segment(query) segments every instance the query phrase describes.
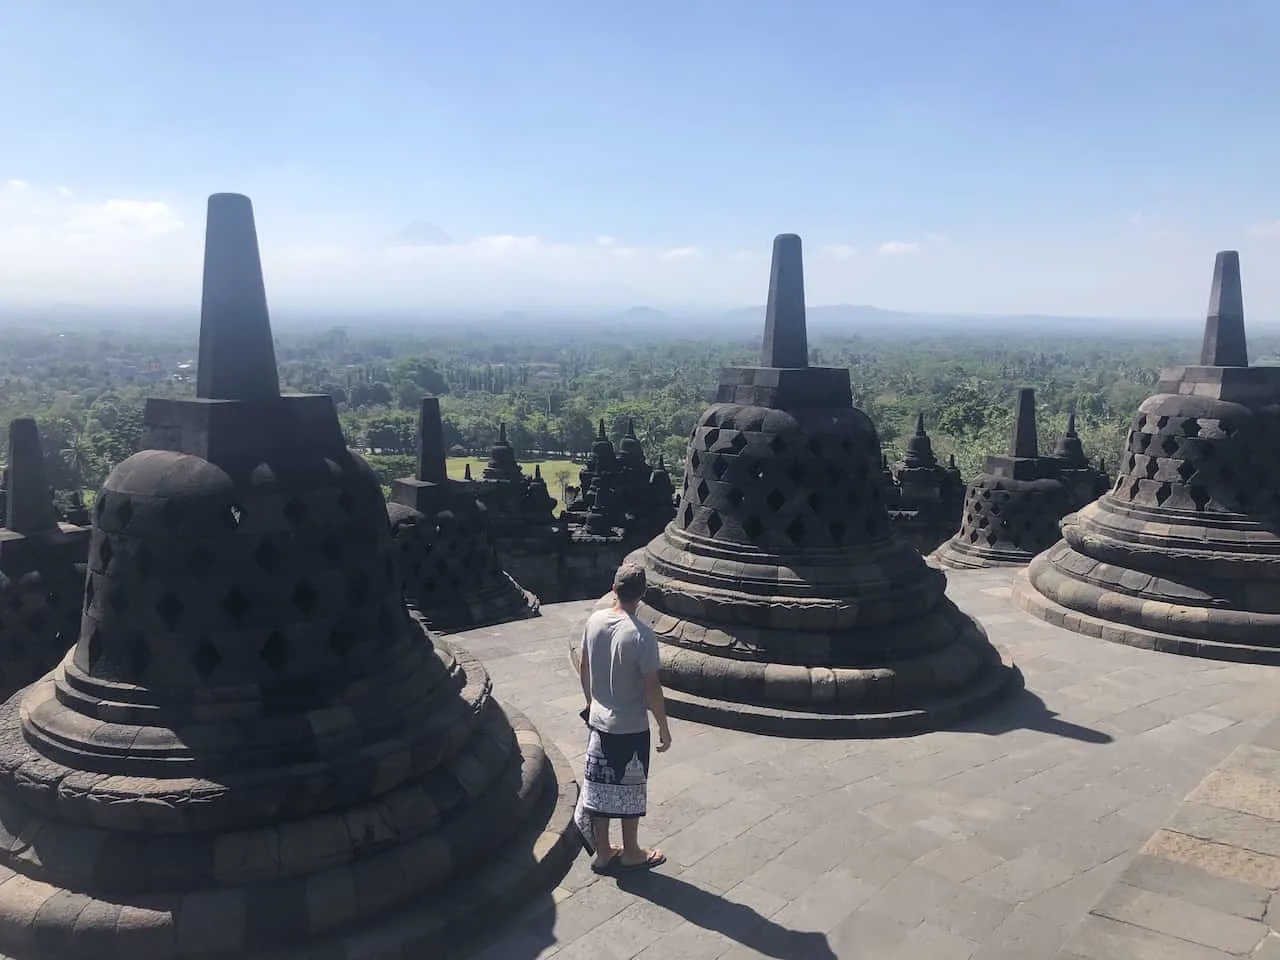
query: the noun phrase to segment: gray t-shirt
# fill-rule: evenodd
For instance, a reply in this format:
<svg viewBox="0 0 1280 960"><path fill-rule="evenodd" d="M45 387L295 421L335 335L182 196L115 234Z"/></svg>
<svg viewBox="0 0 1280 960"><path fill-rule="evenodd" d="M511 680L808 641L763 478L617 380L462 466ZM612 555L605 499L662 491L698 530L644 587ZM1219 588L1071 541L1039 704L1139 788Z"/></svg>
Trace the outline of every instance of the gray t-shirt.
<svg viewBox="0 0 1280 960"><path fill-rule="evenodd" d="M592 700L588 723L597 730L610 733L640 733L649 729L645 694L645 675L658 673L660 661L658 641L651 628L625 612L611 608L592 612L585 626L581 643L581 652L588 664Z"/></svg>

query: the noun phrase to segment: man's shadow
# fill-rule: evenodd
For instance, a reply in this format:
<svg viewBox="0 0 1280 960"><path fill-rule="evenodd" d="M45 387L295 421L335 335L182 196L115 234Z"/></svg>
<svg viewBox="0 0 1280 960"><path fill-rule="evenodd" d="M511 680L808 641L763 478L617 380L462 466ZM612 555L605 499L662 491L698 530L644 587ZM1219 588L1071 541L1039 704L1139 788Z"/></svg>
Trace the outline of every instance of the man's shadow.
<svg viewBox="0 0 1280 960"><path fill-rule="evenodd" d="M618 886L629 893L647 900L704 929L715 931L763 956L787 960L835 960L835 956L824 933L795 931L768 920L751 907L733 902L681 880L657 871L623 873L617 877Z"/></svg>

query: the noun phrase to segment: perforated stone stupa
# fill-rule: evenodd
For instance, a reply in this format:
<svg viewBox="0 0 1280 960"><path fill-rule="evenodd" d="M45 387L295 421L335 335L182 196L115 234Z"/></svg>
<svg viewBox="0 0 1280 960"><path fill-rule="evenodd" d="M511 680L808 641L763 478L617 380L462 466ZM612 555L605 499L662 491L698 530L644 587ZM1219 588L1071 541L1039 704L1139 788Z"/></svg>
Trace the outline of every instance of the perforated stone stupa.
<svg viewBox="0 0 1280 960"><path fill-rule="evenodd" d="M250 202L224 193L209 199L197 399L148 401L143 450L112 470L95 504L85 605L78 641L56 669L0 706L0 953L19 960L140 958L417 958L436 955L462 932L492 921L516 897L550 881L577 845L570 823L574 788L564 765L523 718L496 702L483 666L463 651L433 639L403 604L384 501L375 474L345 445L330 397L280 394Z"/></svg>
<svg viewBox="0 0 1280 960"><path fill-rule="evenodd" d="M406 597L434 631L455 631L533 616L538 613L539 599L521 587L502 567L491 536L487 508L475 498L472 483L448 479L438 398L423 398L420 408L418 466L416 477L394 480L387 510Z"/></svg>
<svg viewBox="0 0 1280 960"><path fill-rule="evenodd" d="M984 471L973 479L966 490L959 531L934 553L936 561L953 568L974 568L1025 564L1058 537L1058 524L1062 517L1079 505L1073 489L1062 479L1068 460L1039 456L1034 389L1019 389L1008 455L988 456Z"/></svg>
<svg viewBox="0 0 1280 960"><path fill-rule="evenodd" d="M945 467L939 463L924 425L924 414L919 413L915 433L908 441L904 458L888 472L887 482L892 484L888 509L894 531L913 543L923 554L931 552L952 535L959 523L965 488L953 463Z"/></svg>
<svg viewBox="0 0 1280 960"><path fill-rule="evenodd" d="M1230 251L1217 254L1200 364L1164 370L1155 394L1140 405L1112 489L1062 522L1062 539L1036 558L1014 584L1014 600L1027 611L1069 629L1110 640L1175 653L1229 660L1280 663L1280 367L1249 367L1238 253Z"/></svg>
<svg viewBox="0 0 1280 960"><path fill-rule="evenodd" d="M29 417L13 420L9 426L9 510L5 526L0 529L0 697L6 697L40 677L60 660L78 636L90 534L88 528L58 521L50 492L37 423Z"/></svg>
<svg viewBox="0 0 1280 960"><path fill-rule="evenodd" d="M880 474L880 443L866 414L854 407L848 369L809 367L800 238L784 234L775 240L761 366L722 370L716 401L700 418L690 440L679 512L663 533L632 555L648 572L649 589L639 614L652 624L662 641L663 673L673 714L731 726L803 735L833 733L862 735L936 728L988 704L1017 678L974 621L945 597L945 575L927 566L918 551L891 531Z"/></svg>

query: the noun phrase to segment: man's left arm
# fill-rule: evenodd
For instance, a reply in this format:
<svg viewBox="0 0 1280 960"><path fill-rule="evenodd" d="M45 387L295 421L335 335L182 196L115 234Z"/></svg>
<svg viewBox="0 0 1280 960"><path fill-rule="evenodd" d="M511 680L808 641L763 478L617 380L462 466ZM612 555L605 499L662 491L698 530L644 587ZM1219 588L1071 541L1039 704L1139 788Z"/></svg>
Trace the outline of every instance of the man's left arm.
<svg viewBox="0 0 1280 960"><path fill-rule="evenodd" d="M589 709L592 701L590 678L590 671L588 653L588 646L586 642L586 630L584 629L579 648L579 670L580 680L586 704Z"/></svg>

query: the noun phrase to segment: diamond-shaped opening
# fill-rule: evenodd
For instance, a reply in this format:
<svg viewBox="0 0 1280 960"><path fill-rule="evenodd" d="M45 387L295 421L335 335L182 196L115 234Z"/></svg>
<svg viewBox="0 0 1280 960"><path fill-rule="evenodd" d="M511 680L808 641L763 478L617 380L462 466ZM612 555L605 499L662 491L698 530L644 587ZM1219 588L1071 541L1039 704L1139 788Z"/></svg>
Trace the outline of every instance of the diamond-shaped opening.
<svg viewBox="0 0 1280 960"><path fill-rule="evenodd" d="M774 436L768 445L775 455L779 456L786 450L788 445L786 440L780 436Z"/></svg>
<svg viewBox="0 0 1280 960"><path fill-rule="evenodd" d="M1207 487L1200 485L1191 485L1189 489L1189 495L1199 511L1204 511L1210 501L1210 497Z"/></svg>
<svg viewBox="0 0 1280 960"><path fill-rule="evenodd" d="M1162 505L1168 500L1172 493L1171 483L1163 482L1159 484L1155 493L1155 497L1157 504Z"/></svg>
<svg viewBox="0 0 1280 960"><path fill-rule="evenodd" d="M992 503L989 508L989 512L991 516L998 517L1001 515L1001 506L997 503Z"/></svg>
<svg viewBox="0 0 1280 960"><path fill-rule="evenodd" d="M289 499L283 507L282 512L286 519L291 523L295 525L300 525L306 521L309 512L306 504L296 497Z"/></svg>
<svg viewBox="0 0 1280 960"><path fill-rule="evenodd" d="M281 556L279 548L269 539L264 539L255 549L252 555L255 561L264 571L271 572L277 569Z"/></svg>
<svg viewBox="0 0 1280 960"><path fill-rule="evenodd" d="M700 480L695 490L697 496L700 503L705 502L709 494L710 490L709 486L706 480Z"/></svg>
<svg viewBox="0 0 1280 960"><path fill-rule="evenodd" d="M1234 436L1235 429L1229 420L1219 420L1219 429L1228 437Z"/></svg>
<svg viewBox="0 0 1280 960"><path fill-rule="evenodd" d="M222 603L223 609L231 619L237 623L241 622L250 608L250 601L238 586L233 586L224 597Z"/></svg>
<svg viewBox="0 0 1280 960"><path fill-rule="evenodd" d="M1135 469L1137 461L1135 455L1130 455L1128 459L1127 466L1127 470L1131 472Z"/></svg>
<svg viewBox="0 0 1280 960"><path fill-rule="evenodd" d="M762 432L764 425L764 416L758 416L753 418L747 423L743 429L754 432Z"/></svg>
<svg viewBox="0 0 1280 960"><path fill-rule="evenodd" d="M272 632L262 646L259 655L266 665L276 673L281 673L285 668L289 659L289 651L287 642L279 630Z"/></svg>
<svg viewBox="0 0 1280 960"><path fill-rule="evenodd" d="M312 611L319 596L314 586L308 580L302 579L296 586L290 597L290 602L304 615L309 615Z"/></svg>
<svg viewBox="0 0 1280 960"><path fill-rule="evenodd" d="M111 561L114 554L114 549L109 538L104 535L101 540L98 553L99 559L99 565L105 570Z"/></svg>
<svg viewBox="0 0 1280 960"><path fill-rule="evenodd" d="M1196 472L1196 466L1190 461L1183 460L1178 463L1177 472L1183 482L1189 482Z"/></svg>
<svg viewBox="0 0 1280 960"><path fill-rule="evenodd" d="M975 544L979 538L979 533L975 530L971 530L967 538L969 542Z"/></svg>
<svg viewBox="0 0 1280 960"><path fill-rule="evenodd" d="M742 490L736 487L731 488L726 497L731 506L738 507L743 501L745 496Z"/></svg>
<svg viewBox="0 0 1280 960"><path fill-rule="evenodd" d="M338 506L349 516L353 513L356 503L356 499L349 489L343 488L337 499Z"/></svg>
<svg viewBox="0 0 1280 960"><path fill-rule="evenodd" d="M847 532L845 524L841 520L837 520L830 523L828 528L832 541L838 545L842 543Z"/></svg>
<svg viewBox="0 0 1280 960"><path fill-rule="evenodd" d="M115 514L117 525L122 529L128 525L134 515L134 508L131 499L127 497L120 497L119 506L115 509Z"/></svg>
<svg viewBox="0 0 1280 960"><path fill-rule="evenodd" d="M763 530L763 524L759 517L753 515L746 518L743 524L743 530L752 539L759 537Z"/></svg>
<svg viewBox="0 0 1280 960"><path fill-rule="evenodd" d="M682 527L683 525L686 529L692 521L694 512L693 508L690 504L686 504L682 513Z"/></svg>
<svg viewBox="0 0 1280 960"><path fill-rule="evenodd" d="M131 672L136 679L145 674L152 660L150 647L144 636L138 635L132 641L130 645L129 658Z"/></svg>
<svg viewBox="0 0 1280 960"><path fill-rule="evenodd" d="M690 452L689 462L690 468L692 471L696 471L700 468L701 460L699 453L695 450Z"/></svg>
<svg viewBox="0 0 1280 960"><path fill-rule="evenodd" d="M1153 435L1144 433L1137 436L1138 446L1138 452L1142 452L1145 453L1150 446L1154 438Z"/></svg>
<svg viewBox="0 0 1280 960"><path fill-rule="evenodd" d="M731 430L736 429L736 420L732 415L728 415L721 418L718 425L723 430Z"/></svg>
<svg viewBox="0 0 1280 960"><path fill-rule="evenodd" d="M817 437L812 437L807 441L806 446L810 453L816 458L822 456L823 446L821 438Z"/></svg>
<svg viewBox="0 0 1280 960"><path fill-rule="evenodd" d="M229 525L233 529L237 529L241 526L244 516L244 512L243 508L236 504L231 504L228 509L226 514Z"/></svg>
<svg viewBox="0 0 1280 960"><path fill-rule="evenodd" d="M787 471L787 475L793 483L798 484L802 481L805 475L804 465L798 460L792 462Z"/></svg>
<svg viewBox="0 0 1280 960"><path fill-rule="evenodd" d="M980 494L981 498L986 501L990 501L992 497L992 491L985 489L983 489Z"/></svg>
<svg viewBox="0 0 1280 960"><path fill-rule="evenodd" d="M1128 491L1128 498L1131 500L1135 499L1138 495L1141 489L1140 480L1134 479L1131 484Z"/></svg>
<svg viewBox="0 0 1280 960"><path fill-rule="evenodd" d="M825 503L825 499L819 491L815 490L807 496L806 500L809 507L814 513L820 512Z"/></svg>
<svg viewBox="0 0 1280 960"><path fill-rule="evenodd" d="M121 615L127 611L129 606L129 596L127 591L122 583L116 583L109 594L109 604L112 609L117 615Z"/></svg>
<svg viewBox="0 0 1280 960"><path fill-rule="evenodd" d="M221 655L213 645L206 639L201 639L192 657L192 665L201 680L207 682L223 659Z"/></svg>
<svg viewBox="0 0 1280 960"><path fill-rule="evenodd" d="M1145 466L1145 471L1146 477L1150 479L1155 477L1159 471L1159 463L1157 459L1153 457L1148 457Z"/></svg>
<svg viewBox="0 0 1280 960"><path fill-rule="evenodd" d="M1167 456L1172 456L1178 451L1178 441L1173 437L1167 437L1162 441L1160 446Z"/></svg>
<svg viewBox="0 0 1280 960"><path fill-rule="evenodd" d="M717 411L711 410L705 415L702 426L715 427L719 426L719 415Z"/></svg>
<svg viewBox="0 0 1280 960"><path fill-rule="evenodd" d="M1144 413L1137 418L1136 429L1140 430L1146 426L1148 418Z"/></svg>
<svg viewBox="0 0 1280 960"><path fill-rule="evenodd" d="M1156 422L1156 426L1157 430L1163 430L1167 426L1169 419L1167 416L1160 416Z"/></svg>
<svg viewBox="0 0 1280 960"><path fill-rule="evenodd" d="M722 479L728 467L728 461L723 457L718 455L713 459L712 471L717 479Z"/></svg>
<svg viewBox="0 0 1280 960"><path fill-rule="evenodd" d="M729 442L728 446L730 451L735 454L739 454L749 443L741 432L737 432Z"/></svg>
<svg viewBox="0 0 1280 960"><path fill-rule="evenodd" d="M786 528L786 534L796 546L802 546L806 538L807 532L805 526L800 518L796 516Z"/></svg>
<svg viewBox="0 0 1280 960"><path fill-rule="evenodd" d="M173 590L166 590L157 603L155 609L165 624L170 630L175 629L184 611L185 606L178 595Z"/></svg>
<svg viewBox="0 0 1280 960"><path fill-rule="evenodd" d="M145 578L149 578L154 572L155 566L152 551L145 542L140 542L134 552L133 560L134 567L138 574Z"/></svg>
<svg viewBox="0 0 1280 960"><path fill-rule="evenodd" d="M989 546L993 546L997 543L999 538L997 533L993 530L988 530L988 532L983 536Z"/></svg>
<svg viewBox="0 0 1280 960"><path fill-rule="evenodd" d="M706 523L706 527L713 538L723 526L723 522L718 513L713 510L708 517Z"/></svg>
<svg viewBox="0 0 1280 960"><path fill-rule="evenodd" d="M990 524L990 518L986 516L982 516L977 522L977 526L979 529L983 529L987 528Z"/></svg>
<svg viewBox="0 0 1280 960"><path fill-rule="evenodd" d="M766 503L770 508L776 512L782 508L786 501L786 497L780 490L774 489L765 498Z"/></svg>
<svg viewBox="0 0 1280 960"><path fill-rule="evenodd" d="M706 431L703 438L704 448L709 451L718 440L720 435L719 429L712 428Z"/></svg>
<svg viewBox="0 0 1280 960"><path fill-rule="evenodd" d="M1184 420L1181 426L1184 435L1191 437L1197 437L1201 429L1201 424L1197 418L1189 418Z"/></svg>
<svg viewBox="0 0 1280 960"><path fill-rule="evenodd" d="M362 605L368 600L370 593L370 583L367 574L361 571L348 581L346 588L346 594L349 603L354 606Z"/></svg>

